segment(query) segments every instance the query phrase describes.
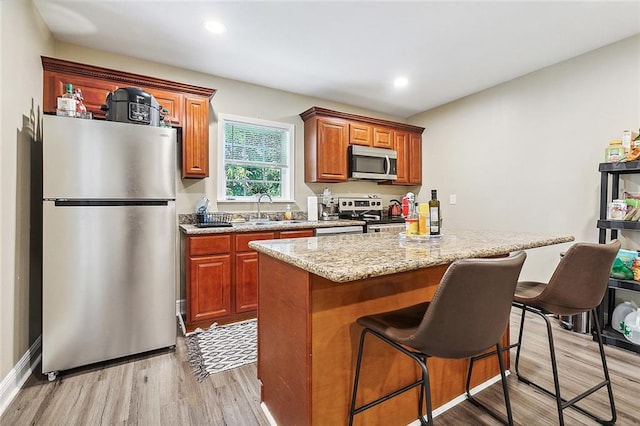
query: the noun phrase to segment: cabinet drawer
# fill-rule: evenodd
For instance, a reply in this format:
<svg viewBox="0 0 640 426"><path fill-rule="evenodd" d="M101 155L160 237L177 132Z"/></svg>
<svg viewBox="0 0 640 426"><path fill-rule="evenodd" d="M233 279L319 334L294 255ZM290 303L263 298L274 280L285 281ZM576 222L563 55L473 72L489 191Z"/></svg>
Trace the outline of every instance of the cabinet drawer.
<svg viewBox="0 0 640 426"><path fill-rule="evenodd" d="M280 231L280 237L281 239L292 238L296 238L313 237L314 233L313 229L306 229L302 230Z"/></svg>
<svg viewBox="0 0 640 426"><path fill-rule="evenodd" d="M275 239L275 232L263 232L261 233L249 233L239 234L235 236L236 239L235 244L236 252L248 251L252 250L248 246L248 242L256 240L264 240Z"/></svg>
<svg viewBox="0 0 640 426"><path fill-rule="evenodd" d="M231 250L231 235L208 235L206 236L195 236L189 238L189 251L191 255L198 255L222 253L229 253Z"/></svg>

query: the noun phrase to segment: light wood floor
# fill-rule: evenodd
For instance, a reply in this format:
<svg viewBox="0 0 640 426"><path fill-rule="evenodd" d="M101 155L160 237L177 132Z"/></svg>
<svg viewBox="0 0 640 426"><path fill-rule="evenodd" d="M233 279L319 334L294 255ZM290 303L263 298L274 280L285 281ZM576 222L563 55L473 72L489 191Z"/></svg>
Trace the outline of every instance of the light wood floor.
<svg viewBox="0 0 640 426"><path fill-rule="evenodd" d="M64 372L56 382L49 382L41 374L31 377L0 419L0 425L96 425L105 424L166 425L226 425L237 426L268 425L267 421L260 408L259 393L255 364L211 376L202 382L197 382L188 363L184 339L179 337L176 349L162 351L121 361ZM597 347L590 337L555 328L556 346L564 395L569 398L580 392L579 387L602 380L597 367ZM613 383L619 425L640 424L640 355L607 346L607 358ZM519 425L551 425L558 424L554 400L521 383L512 375L508 379L515 423ZM542 320L528 314L521 371L551 386ZM436 418L434 423L448 425L495 425L496 421L469 403L464 402ZM498 382L479 394L479 398L502 411L502 390ZM585 401L584 406L605 413L606 391L600 390ZM566 425L596 424L588 418L572 410L565 410ZM512 336L516 336L520 313L514 310L511 320Z"/></svg>

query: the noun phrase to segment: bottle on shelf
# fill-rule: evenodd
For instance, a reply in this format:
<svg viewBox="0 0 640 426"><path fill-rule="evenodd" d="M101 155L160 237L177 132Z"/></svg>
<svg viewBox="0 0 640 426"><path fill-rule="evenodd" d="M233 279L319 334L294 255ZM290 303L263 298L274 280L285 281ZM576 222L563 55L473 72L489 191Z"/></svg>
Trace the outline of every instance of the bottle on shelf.
<svg viewBox="0 0 640 426"><path fill-rule="evenodd" d="M608 146L605 150L605 162L616 162L625 158L626 152L625 154L625 149L622 143L622 140L611 140Z"/></svg>
<svg viewBox="0 0 640 426"><path fill-rule="evenodd" d="M406 228L405 236L415 236L419 234L418 221L418 215L416 207L415 199L415 195L410 192L406 195L408 211L405 217L405 230Z"/></svg>
<svg viewBox="0 0 640 426"><path fill-rule="evenodd" d="M430 231L430 235L440 235L441 230L440 227L441 224L440 219L440 203L437 197L437 190L431 190L431 199L428 204L429 206L429 217Z"/></svg>
<svg viewBox="0 0 640 426"><path fill-rule="evenodd" d="M73 86L70 82L65 85L65 93L61 96L57 98L57 105L56 114L61 116L76 117L76 108L77 101L74 95Z"/></svg>
<svg viewBox="0 0 640 426"><path fill-rule="evenodd" d="M429 211L429 207L428 203L419 203L418 206L419 222L418 229L419 235L424 236L429 234L430 230L428 225Z"/></svg>
<svg viewBox="0 0 640 426"><path fill-rule="evenodd" d="M286 208L284 215L284 220L292 220L292 213L290 205L287 205Z"/></svg>
<svg viewBox="0 0 640 426"><path fill-rule="evenodd" d="M90 118L89 114L88 114L86 106L85 106L83 97L82 92L80 88L76 88L74 91L74 97L76 100L76 117L79 118Z"/></svg>
<svg viewBox="0 0 640 426"><path fill-rule="evenodd" d="M171 117L169 113L168 109L164 108L162 110L162 114L161 127L171 128L172 126Z"/></svg>

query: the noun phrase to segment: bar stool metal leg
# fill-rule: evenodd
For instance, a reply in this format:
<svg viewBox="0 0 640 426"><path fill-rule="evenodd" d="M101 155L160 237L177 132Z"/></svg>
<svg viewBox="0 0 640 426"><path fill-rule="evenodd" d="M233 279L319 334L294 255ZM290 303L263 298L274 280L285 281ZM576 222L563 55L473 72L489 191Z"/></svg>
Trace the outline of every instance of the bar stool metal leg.
<svg viewBox="0 0 640 426"><path fill-rule="evenodd" d="M469 365L465 390L466 390L467 399L476 406L481 408L497 420L507 425L513 425L513 419L507 382L504 361L502 357L505 348L502 348L501 343L496 343L496 351L475 357L471 357ZM501 376L501 380L507 415L507 419L506 420L487 406L480 402L470 394L470 383L472 375L473 367L475 361L493 355L497 355Z"/></svg>
<svg viewBox="0 0 640 426"><path fill-rule="evenodd" d="M364 327L361 335L356 364L356 369L354 379L354 384L349 417L349 426L352 426L355 415L375 406L420 385L420 398L418 401L418 415L421 425L430 426L434 425L433 424L430 389L428 371L426 363L428 356L425 354L414 352L408 350L373 330ZM362 358L366 334L371 334L403 353L417 362L422 371L420 380L405 386L397 390L359 407L356 407L356 401L359 379ZM423 394L426 407L427 415L426 422L422 413L422 402Z"/></svg>
<svg viewBox="0 0 640 426"><path fill-rule="evenodd" d="M614 401L613 393L604 350L601 333L601 328L594 308L590 312L596 327L596 332L601 361L603 370L604 380L569 400L562 398L560 389L558 369L551 323L545 313L537 309L524 305L514 303L514 306L522 307L522 317L520 327L518 342L511 347L517 346L516 362L515 366L516 373L518 380L539 390L555 398L558 413L559 425L564 425L563 409L570 407L591 418L600 424L607 425L611 425L615 424L617 417ZM539 385L522 375L519 370L519 358L522 345L522 339L524 324L524 318L526 310L538 315L544 319L546 326L554 385L554 391L551 391ZM611 412L611 419L607 420L601 418L581 407L575 404L605 386L607 389Z"/></svg>

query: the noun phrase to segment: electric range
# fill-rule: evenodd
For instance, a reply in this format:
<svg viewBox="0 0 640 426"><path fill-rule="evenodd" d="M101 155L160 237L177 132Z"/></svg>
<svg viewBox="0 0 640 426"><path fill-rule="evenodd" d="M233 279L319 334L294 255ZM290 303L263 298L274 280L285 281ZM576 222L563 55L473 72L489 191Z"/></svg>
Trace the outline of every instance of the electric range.
<svg viewBox="0 0 640 426"><path fill-rule="evenodd" d="M400 217L388 217L384 212L381 198L378 196L372 196L368 197L338 197L338 204L339 218L344 219L366 221L365 232L380 232L383 230L391 230L399 232L404 229L404 218Z"/></svg>

